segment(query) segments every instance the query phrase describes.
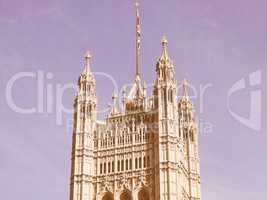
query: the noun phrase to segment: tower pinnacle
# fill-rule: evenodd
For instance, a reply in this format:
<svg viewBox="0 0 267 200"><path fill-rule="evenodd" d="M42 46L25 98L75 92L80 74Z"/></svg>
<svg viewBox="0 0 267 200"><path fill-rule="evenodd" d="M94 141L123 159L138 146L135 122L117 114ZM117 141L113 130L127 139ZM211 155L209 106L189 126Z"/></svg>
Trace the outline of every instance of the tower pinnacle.
<svg viewBox="0 0 267 200"><path fill-rule="evenodd" d="M112 94L112 101L110 106L111 106L109 115L111 116L112 115L117 114L116 102L117 96L115 92Z"/></svg>
<svg viewBox="0 0 267 200"><path fill-rule="evenodd" d="M183 84L183 97L188 100L189 99L188 92L188 85L189 85L186 79L184 79Z"/></svg>
<svg viewBox="0 0 267 200"><path fill-rule="evenodd" d="M161 59L168 59L169 58L168 54L167 49L168 40L167 40L166 36L163 36L161 41L162 47L162 54Z"/></svg>
<svg viewBox="0 0 267 200"><path fill-rule="evenodd" d="M91 58L92 58L91 54L87 51L84 57L85 59L85 65L84 72L87 76L88 75L91 73Z"/></svg>
<svg viewBox="0 0 267 200"><path fill-rule="evenodd" d="M162 46L167 46L168 42L167 37L165 35L162 37L161 44L162 42Z"/></svg>

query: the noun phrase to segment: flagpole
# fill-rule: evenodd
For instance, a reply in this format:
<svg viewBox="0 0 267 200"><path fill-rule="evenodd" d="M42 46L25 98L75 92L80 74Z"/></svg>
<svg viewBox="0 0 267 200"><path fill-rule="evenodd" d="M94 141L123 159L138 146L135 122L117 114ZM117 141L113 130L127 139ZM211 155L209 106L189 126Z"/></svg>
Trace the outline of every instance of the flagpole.
<svg viewBox="0 0 267 200"><path fill-rule="evenodd" d="M140 74L140 44L141 40L140 42L141 32L140 22L139 7L139 3L137 2L135 3L136 11L136 76L139 76Z"/></svg>

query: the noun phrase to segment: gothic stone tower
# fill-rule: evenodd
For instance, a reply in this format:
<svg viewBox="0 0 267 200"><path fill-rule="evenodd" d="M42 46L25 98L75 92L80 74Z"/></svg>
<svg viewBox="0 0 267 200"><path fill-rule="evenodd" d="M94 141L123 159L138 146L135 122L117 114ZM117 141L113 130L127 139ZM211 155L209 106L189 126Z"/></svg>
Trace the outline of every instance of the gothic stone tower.
<svg viewBox="0 0 267 200"><path fill-rule="evenodd" d="M140 43L140 23L138 8L136 14L137 18L136 27L136 72L134 82L130 91L123 90L122 109L117 109L116 94L113 95L110 110L104 122L97 121L97 111L96 82L91 69L91 56L88 52L85 57L85 65L78 82L78 90L74 105L74 125L72 151L72 163L70 193L70 200L196 200L200 200L200 181L197 126L195 121L193 105L188 94L188 84L185 80L182 85L182 97L177 100L177 82L175 78L175 68L167 52L167 39L163 36L162 43L162 52L156 64L156 79L154 84L152 96L148 96L146 86L141 80L139 65Z"/></svg>

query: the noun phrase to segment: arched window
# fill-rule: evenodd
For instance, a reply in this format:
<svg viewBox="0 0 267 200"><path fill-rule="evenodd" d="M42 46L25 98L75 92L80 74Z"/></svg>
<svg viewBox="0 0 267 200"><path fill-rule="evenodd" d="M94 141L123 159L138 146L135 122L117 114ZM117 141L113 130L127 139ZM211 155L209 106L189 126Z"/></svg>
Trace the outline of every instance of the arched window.
<svg viewBox="0 0 267 200"><path fill-rule="evenodd" d="M149 200L149 194L147 190L143 188L138 192L138 200Z"/></svg>
<svg viewBox="0 0 267 200"><path fill-rule="evenodd" d="M106 172L106 163L104 163L104 175Z"/></svg>
<svg viewBox="0 0 267 200"><path fill-rule="evenodd" d="M193 143L194 140L194 133L192 129L190 132L190 138Z"/></svg>
<svg viewBox="0 0 267 200"><path fill-rule="evenodd" d="M121 171L125 170L124 169L124 160L121 160Z"/></svg>
<svg viewBox="0 0 267 200"><path fill-rule="evenodd" d="M138 160L139 159L135 158L135 169L139 168L138 167Z"/></svg>
<svg viewBox="0 0 267 200"><path fill-rule="evenodd" d="M117 170L119 173L120 169L120 161L118 161L117 164Z"/></svg>
<svg viewBox="0 0 267 200"><path fill-rule="evenodd" d="M143 162L143 166L145 169L146 165L146 157L144 155Z"/></svg>
<svg viewBox="0 0 267 200"><path fill-rule="evenodd" d="M120 200L132 200L132 197L130 192L126 190L122 192L120 196Z"/></svg>
<svg viewBox="0 0 267 200"><path fill-rule="evenodd" d="M102 199L103 200L114 200L113 194L110 192L106 192Z"/></svg>
<svg viewBox="0 0 267 200"><path fill-rule="evenodd" d="M114 161L112 161L112 172L114 172Z"/></svg>
<svg viewBox="0 0 267 200"><path fill-rule="evenodd" d="M169 102L173 102L173 93L172 89L169 89L168 92L168 98Z"/></svg>
<svg viewBox="0 0 267 200"><path fill-rule="evenodd" d="M102 174L102 162L100 165L100 174Z"/></svg>
<svg viewBox="0 0 267 200"><path fill-rule="evenodd" d="M128 159L126 159L126 170L128 170Z"/></svg>

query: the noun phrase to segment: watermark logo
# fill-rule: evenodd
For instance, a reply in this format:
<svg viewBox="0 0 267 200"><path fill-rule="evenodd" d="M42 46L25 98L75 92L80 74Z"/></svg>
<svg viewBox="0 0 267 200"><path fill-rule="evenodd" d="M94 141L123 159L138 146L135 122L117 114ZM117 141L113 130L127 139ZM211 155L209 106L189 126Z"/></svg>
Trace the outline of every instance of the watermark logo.
<svg viewBox="0 0 267 200"><path fill-rule="evenodd" d="M262 97L261 90L262 89L258 88L261 84L261 71L259 70L249 74L248 78L248 82L245 81L247 80L245 77L236 82L230 89L227 94L227 105L229 113L238 121L244 125L256 131L260 131L261 129L262 113ZM230 106L230 98L233 94L242 90L249 90L247 89L251 90L250 93L250 108L249 117L247 117L241 116L233 111Z"/></svg>
<svg viewBox="0 0 267 200"><path fill-rule="evenodd" d="M7 83L5 93L7 105L8 105L10 109L17 113L22 114L50 114L55 113L56 117L56 121L57 125L63 125L63 114L69 115L73 113L73 107L69 107L64 104L64 99L65 95L69 94L73 94L77 93L77 87L73 82L65 83L59 83L55 82L53 73L49 72L47 73L41 70L34 72L20 72L15 74L11 77ZM34 105L33 104L30 108L26 108L18 105L20 99L15 99L14 96L15 91L14 88L17 85L22 83L18 82L26 79L34 81L37 87L36 94L37 99ZM101 72L94 72L95 76L103 77L101 78L106 80L111 85L112 85L115 91L119 91L115 80L109 75L105 73ZM98 110L98 113L103 113L107 112L107 109ZM27 88L24 84L22 87Z"/></svg>
<svg viewBox="0 0 267 200"><path fill-rule="evenodd" d="M45 115L51 114L55 116L57 126L58 125L65 125L69 133L72 130L74 121L72 115L74 111L73 106L69 104L69 101L65 101L66 97L79 95L80 96L87 95L81 91L73 82L65 83L60 83L54 78L54 74L50 72L46 72L42 70L37 71L20 72L13 75L8 81L6 85L5 95L6 97L6 102L9 108L13 111L20 114L30 115L34 114ZM111 91L114 91L118 99L115 103L119 112L124 111L125 107L124 103L126 98L128 99L129 93L128 89L134 88L133 83L127 83L120 88L114 78L108 74L101 72L94 72L95 76L105 82L101 83L107 87L111 87ZM203 114L205 109L204 106L204 99L207 99L209 89L213 87L212 83L205 83L198 86L188 84L189 98L194 101L199 109L199 113ZM154 102L154 97L149 95L153 92L155 86L153 82L148 84L144 84L143 89L144 94L147 98L146 103L147 108L155 111ZM26 105L20 105L20 99L15 96L21 93L17 88L27 88L31 88L30 98L35 100ZM196 122L199 128L199 132L207 134L212 132L213 127L212 123L199 118ZM97 107L95 111L101 117L106 117L112 108L105 106L101 107ZM182 98L183 94L183 88L182 84L178 84L176 94L177 97L176 102ZM31 81L31 83L35 84L35 87L31 87L27 81ZM26 95L26 91L23 95ZM100 92L106 92L105 90Z"/></svg>

